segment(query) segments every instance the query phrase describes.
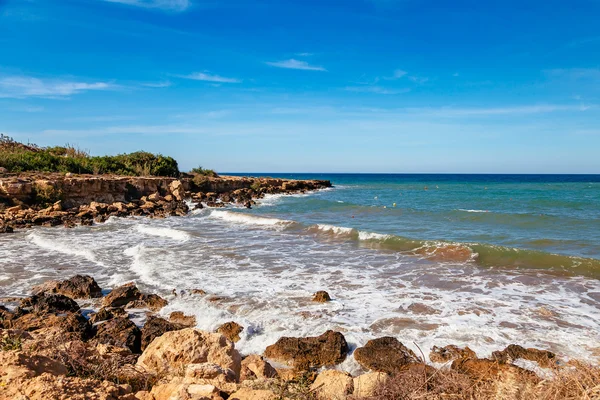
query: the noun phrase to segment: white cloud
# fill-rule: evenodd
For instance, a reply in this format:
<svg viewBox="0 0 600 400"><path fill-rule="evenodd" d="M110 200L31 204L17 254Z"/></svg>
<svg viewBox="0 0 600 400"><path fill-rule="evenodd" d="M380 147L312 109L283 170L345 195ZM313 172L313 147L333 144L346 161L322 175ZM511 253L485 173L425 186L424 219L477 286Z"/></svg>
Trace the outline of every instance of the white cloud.
<svg viewBox="0 0 600 400"><path fill-rule="evenodd" d="M191 6L191 0L103 0L107 2L117 3L140 7L145 8L158 9L168 11L183 11Z"/></svg>
<svg viewBox="0 0 600 400"><path fill-rule="evenodd" d="M206 72L198 72L187 75L179 75L180 78L195 80L211 82L226 83L240 83L241 80L234 78L230 78L224 77L217 75L212 75Z"/></svg>
<svg viewBox="0 0 600 400"><path fill-rule="evenodd" d="M408 74L407 73L407 72L403 70L399 69L398 69L394 71L393 77L394 79L398 79Z"/></svg>
<svg viewBox="0 0 600 400"><path fill-rule="evenodd" d="M154 82L142 83L141 85L146 87L155 88L162 88L169 87L173 84L169 81L165 81L161 82Z"/></svg>
<svg viewBox="0 0 600 400"><path fill-rule="evenodd" d="M85 82L58 80L44 80L36 78L24 76L9 76L0 78L0 98L18 98L35 97L56 98L65 97L87 91L98 90L113 90L119 87L111 83L101 82L95 82L91 83Z"/></svg>
<svg viewBox="0 0 600 400"><path fill-rule="evenodd" d="M303 52L301 53L296 53L297 56L304 57L308 57L313 56L313 53Z"/></svg>
<svg viewBox="0 0 600 400"><path fill-rule="evenodd" d="M289 69L307 70L320 71L328 71L324 67L320 66L315 66L311 65L304 61L300 61L295 59L286 60L274 62L266 62L266 64L275 67Z"/></svg>
<svg viewBox="0 0 600 400"><path fill-rule="evenodd" d="M395 89L391 89L379 86L350 86L345 88L346 91L358 92L377 93L375 94L392 95L406 93L411 90L407 88Z"/></svg>

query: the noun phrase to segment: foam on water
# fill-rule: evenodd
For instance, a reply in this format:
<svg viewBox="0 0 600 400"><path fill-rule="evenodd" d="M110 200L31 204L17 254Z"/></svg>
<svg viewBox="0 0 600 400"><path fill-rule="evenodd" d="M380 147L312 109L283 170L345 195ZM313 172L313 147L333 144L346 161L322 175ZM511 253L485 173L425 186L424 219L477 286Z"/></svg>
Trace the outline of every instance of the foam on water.
<svg viewBox="0 0 600 400"><path fill-rule="evenodd" d="M134 228L139 232L148 235L169 238L174 240L185 241L189 240L190 236L187 232L170 228L158 227L146 225L139 224Z"/></svg>
<svg viewBox="0 0 600 400"><path fill-rule="evenodd" d="M223 220L231 223L272 227L287 227L295 223L292 221L274 218L260 217L252 215L229 211L213 210L209 217Z"/></svg>
<svg viewBox="0 0 600 400"><path fill-rule="evenodd" d="M49 238L37 232L32 232L27 235L29 241L39 247L52 252L56 252L72 256L82 257L92 262L97 263L96 256L92 250L73 245L67 242L63 242L53 238Z"/></svg>

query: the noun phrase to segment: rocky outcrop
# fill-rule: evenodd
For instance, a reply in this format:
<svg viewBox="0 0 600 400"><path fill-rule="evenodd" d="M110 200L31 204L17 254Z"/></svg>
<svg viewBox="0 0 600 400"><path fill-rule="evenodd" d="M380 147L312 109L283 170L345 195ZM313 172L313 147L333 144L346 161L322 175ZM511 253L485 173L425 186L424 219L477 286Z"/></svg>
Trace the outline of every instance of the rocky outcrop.
<svg viewBox="0 0 600 400"><path fill-rule="evenodd" d="M137 287L133 282L127 284L123 285L112 290L108 295L103 298L102 303L103 307L115 307L124 306L131 302L142 299L142 294Z"/></svg>
<svg viewBox="0 0 600 400"><path fill-rule="evenodd" d="M240 381L248 380L263 379L268 379L277 377L278 374L276 369L271 366L262 356L256 355L249 355L242 360L241 365Z"/></svg>
<svg viewBox="0 0 600 400"><path fill-rule="evenodd" d="M518 345L512 344L501 351L496 351L492 353L492 359L493 359L501 363L511 363L518 359L524 359L537 362L541 367L548 368L555 366L557 362L557 358L555 354L549 351L546 351L533 348L525 348Z"/></svg>
<svg viewBox="0 0 600 400"><path fill-rule="evenodd" d="M458 359L453 362L451 366L452 369L465 374L478 381L488 381L496 379L500 377L507 380L515 380L513 381L537 379L535 374L532 372L511 364L504 364L493 360L483 359Z"/></svg>
<svg viewBox="0 0 600 400"><path fill-rule="evenodd" d="M61 281L55 280L46 282L41 285L35 286L32 290L32 294L39 294L43 293L48 294L54 293L63 295L75 299L86 299L102 297L102 291L98 284L92 277L85 275L77 275L67 280Z"/></svg>
<svg viewBox="0 0 600 400"><path fill-rule="evenodd" d="M325 370L319 374L311 386L311 391L317 394L319 399L338 400L347 400L345 399L354 392L354 384L352 376L349 374L341 371L333 370Z"/></svg>
<svg viewBox="0 0 600 400"><path fill-rule="evenodd" d="M89 321L93 324L115 318L120 317L125 317L129 314L121 307L109 308L104 307L94 313L89 314Z"/></svg>
<svg viewBox="0 0 600 400"><path fill-rule="evenodd" d="M94 326L94 340L98 343L108 344L128 348L134 353L141 353L141 330L130 320L127 318L121 317L108 320L100 323Z"/></svg>
<svg viewBox="0 0 600 400"><path fill-rule="evenodd" d="M223 335L228 339L235 343L240 340L240 334L244 328L240 325L235 322L231 321L220 326L217 330L217 332Z"/></svg>
<svg viewBox="0 0 600 400"><path fill-rule="evenodd" d="M51 294L41 293L30 297L23 300L20 305L20 309L40 314L51 313L75 312L79 311L80 307L75 301L68 297L60 294Z"/></svg>
<svg viewBox="0 0 600 400"><path fill-rule="evenodd" d="M354 390L353 395L359 398L364 397L368 398L374 396L377 388L384 384L389 379L389 375L385 373L379 372L373 372L364 374L358 376L353 379L353 384Z"/></svg>
<svg viewBox="0 0 600 400"><path fill-rule="evenodd" d="M359 364L364 368L371 371L388 373L390 374L399 372L405 369L412 364L420 363L420 361L413 351L409 349L396 339L392 337L384 337L368 341L365 346L355 350L354 357Z"/></svg>
<svg viewBox="0 0 600 400"><path fill-rule="evenodd" d="M162 318L155 316L149 316L141 330L141 349L145 350L150 343L156 338L162 336L164 333L172 331L179 330L186 328L185 326L170 322Z"/></svg>
<svg viewBox="0 0 600 400"><path fill-rule="evenodd" d="M298 369L303 369L326 366L331 366L336 365L344 361L348 352L348 346L344 337L341 333L330 330L319 336L302 338L290 337L282 337L274 344L267 347L264 354L267 358L286 363Z"/></svg>
<svg viewBox="0 0 600 400"><path fill-rule="evenodd" d="M437 363L444 363L455 360L459 359L468 358L477 358L476 353L468 347L460 348L454 345L448 345L444 347L440 347L434 346L429 356L431 361Z"/></svg>
<svg viewBox="0 0 600 400"><path fill-rule="evenodd" d="M186 316L183 312L177 311L173 311L169 316L169 321L173 323L182 325L186 327L192 327L196 326L196 318L193 316Z"/></svg>

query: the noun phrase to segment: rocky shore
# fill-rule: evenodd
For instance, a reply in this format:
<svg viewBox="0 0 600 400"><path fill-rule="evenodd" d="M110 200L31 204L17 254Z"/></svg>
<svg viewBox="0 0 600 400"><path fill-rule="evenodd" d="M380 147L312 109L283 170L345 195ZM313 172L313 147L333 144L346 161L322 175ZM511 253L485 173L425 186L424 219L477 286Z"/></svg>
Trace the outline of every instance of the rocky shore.
<svg viewBox="0 0 600 400"><path fill-rule="evenodd" d="M78 275L64 281L50 281L33 288L30 298L0 298L0 399L29 399L215 400L336 399L491 399L544 398L548 390L562 390L565 395L551 398L598 398L600 373L592 367L585 367L585 379L573 380L573 372L584 367L576 363L562 361L552 352L513 345L493 353L491 358L479 358L471 349L449 345L431 349L428 361L393 337L377 338L362 344L352 352L342 332L330 331L318 332L312 337L283 337L265 349L264 354L240 354L234 345L244 327L232 320L211 333L195 329L196 319L177 311L164 316L159 312L169 301L153 293L142 293L133 282L108 291L101 288L92 277ZM340 365L351 356L365 372L354 376L341 370ZM542 376L513 364L517 360L526 360L553 377ZM138 325L129 318L133 310L145 310L145 321ZM315 294L313 301L326 302L329 296L325 291ZM192 296L211 296L198 288L186 294ZM570 378L560 386L555 383L566 377Z"/></svg>
<svg viewBox="0 0 600 400"><path fill-rule="evenodd" d="M103 176L28 173L30 174L0 174L0 233L10 233L15 229L36 226L55 226L62 225L69 227L103 222L110 217L145 216L155 218L186 215L189 210L186 200L192 200L198 208L207 207L223 207L230 203L251 208L257 200L268 194L294 194L331 187L331 182L322 180L295 180L264 178L236 177L197 177L188 176L182 178Z"/></svg>

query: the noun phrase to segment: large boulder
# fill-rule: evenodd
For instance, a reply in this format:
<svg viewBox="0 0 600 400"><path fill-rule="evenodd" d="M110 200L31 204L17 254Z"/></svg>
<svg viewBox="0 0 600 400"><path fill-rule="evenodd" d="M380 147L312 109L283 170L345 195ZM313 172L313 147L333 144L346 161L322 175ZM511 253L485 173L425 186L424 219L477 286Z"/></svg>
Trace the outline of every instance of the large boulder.
<svg viewBox="0 0 600 400"><path fill-rule="evenodd" d="M319 399L336 400L345 400L347 396L353 393L353 379L351 375L344 372L333 370L325 370L319 374L311 386L311 392L316 393Z"/></svg>
<svg viewBox="0 0 600 400"><path fill-rule="evenodd" d="M444 347L440 347L434 346L429 356L431 361L437 363L444 363L458 359L465 358L477 358L476 353L468 347L460 348L454 345L448 345Z"/></svg>
<svg viewBox="0 0 600 400"><path fill-rule="evenodd" d="M178 330L186 328L185 326L173 323L170 322L162 318L155 316L149 316L141 330L141 349L145 350L148 345L156 338L162 336L166 332Z"/></svg>
<svg viewBox="0 0 600 400"><path fill-rule="evenodd" d="M229 369L234 372L235 376L239 377L241 366L241 356L235 349L233 344L220 334L206 332L192 328L188 328L180 330L167 332L150 343L138 360L137 365L149 372L162 376L178 372L190 364L213 363L224 369Z"/></svg>
<svg viewBox="0 0 600 400"><path fill-rule="evenodd" d="M49 293L58 293L74 299L85 299L102 297L102 291L98 284L91 276L83 275L77 275L67 280L63 281L56 280L45 282L44 284L36 286L32 289L32 294Z"/></svg>
<svg viewBox="0 0 600 400"><path fill-rule="evenodd" d="M132 282L116 288L109 293L103 300L102 303L103 307L115 307L124 306L131 302L138 300L142 298L142 293L138 289L136 285Z"/></svg>
<svg viewBox="0 0 600 400"><path fill-rule="evenodd" d="M76 312L80 310L79 305L72 299L61 294L41 293L24 299L21 301L20 308L27 311L39 314L54 313Z"/></svg>
<svg viewBox="0 0 600 400"><path fill-rule="evenodd" d="M518 345L512 344L501 351L496 351L492 353L492 358L501 363L510 363L518 359L524 359L537 362L540 367L548 368L556 365L557 361L557 358L555 354L549 351L541 350L533 348L525 348Z"/></svg>
<svg viewBox="0 0 600 400"><path fill-rule="evenodd" d="M348 352L348 346L344 337L341 333L330 330L319 336L315 337L298 338L294 337L282 337L274 344L267 347L264 354L267 358L286 363L293 366L298 369L305 369L314 367L331 366L338 364L344 361Z"/></svg>
<svg viewBox="0 0 600 400"><path fill-rule="evenodd" d="M141 331L130 319L121 317L102 322L94 326L95 333L94 340L99 343L108 344L121 347L127 347L134 353L141 353Z"/></svg>
<svg viewBox="0 0 600 400"><path fill-rule="evenodd" d="M396 373L406 369L409 365L421 362L415 353L406 347L394 337L383 337L368 341L366 345L355 350L354 357L359 364L366 369L377 372Z"/></svg>

